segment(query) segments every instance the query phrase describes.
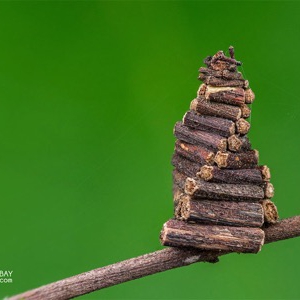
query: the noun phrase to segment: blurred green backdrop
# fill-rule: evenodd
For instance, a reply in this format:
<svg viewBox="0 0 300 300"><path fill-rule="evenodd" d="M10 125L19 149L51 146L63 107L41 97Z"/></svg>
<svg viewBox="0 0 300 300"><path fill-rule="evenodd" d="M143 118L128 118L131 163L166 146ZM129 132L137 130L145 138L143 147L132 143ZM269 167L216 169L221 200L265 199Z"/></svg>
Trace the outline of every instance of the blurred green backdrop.
<svg viewBox="0 0 300 300"><path fill-rule="evenodd" d="M200 83L197 77L203 58L231 45L235 46L237 59L243 61L243 71L257 97L253 106L251 138L254 147L260 150L260 162L271 167L273 183L276 189L275 200L282 218L300 213L297 186L299 182L299 126L300 108L299 90L300 2L242 2L153 1L71 2L47 1L43 2L0 2L0 48L1 196L1 231L0 270L13 270L13 284L0 284L0 296L4 297L85 271L156 250L161 249L158 238L163 223L172 216L171 169L170 161L174 144L172 129L175 122L182 118ZM299 299L300 239L293 239L265 246L259 255L230 255L222 258L219 264L198 264L144 278L81 297L89 299Z"/></svg>

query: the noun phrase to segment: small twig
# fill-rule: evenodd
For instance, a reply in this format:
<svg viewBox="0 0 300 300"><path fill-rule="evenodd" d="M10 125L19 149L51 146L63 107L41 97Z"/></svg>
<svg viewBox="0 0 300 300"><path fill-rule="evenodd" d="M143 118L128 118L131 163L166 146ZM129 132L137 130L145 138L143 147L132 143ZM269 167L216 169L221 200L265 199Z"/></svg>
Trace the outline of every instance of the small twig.
<svg viewBox="0 0 300 300"><path fill-rule="evenodd" d="M108 287L160 272L175 268L189 265L198 262L218 262L218 256L230 253L229 252L207 251L173 248L167 248L165 249L113 264L105 267L93 270L37 288L33 290L8 298L7 300L19 300L23 299L34 300L60 300L73 298L85 294ZM281 221L264 229L266 237L265 243L269 243L300 236L300 216L296 216Z"/></svg>
<svg viewBox="0 0 300 300"><path fill-rule="evenodd" d="M234 48L235 47L231 46L229 48L230 57L233 59L235 59L234 54Z"/></svg>

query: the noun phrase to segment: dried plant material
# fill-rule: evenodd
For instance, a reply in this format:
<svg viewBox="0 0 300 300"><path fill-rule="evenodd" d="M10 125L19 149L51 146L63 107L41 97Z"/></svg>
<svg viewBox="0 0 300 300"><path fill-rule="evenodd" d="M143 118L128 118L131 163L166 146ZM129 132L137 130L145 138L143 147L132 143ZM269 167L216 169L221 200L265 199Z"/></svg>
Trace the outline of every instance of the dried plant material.
<svg viewBox="0 0 300 300"><path fill-rule="evenodd" d="M276 207L270 199L274 196L274 188L270 181L270 170L266 165L259 166L259 152L253 149L247 135L252 125L246 119L250 117L251 110L248 104L252 104L255 98L255 94L249 86L248 82L236 68L242 64L235 59L234 47L230 46L229 51L230 57L225 56L224 51L218 51L215 55L207 57L204 61L206 66L199 69L199 79L203 81L197 92L197 97L190 103L190 109L184 115L182 121L175 124L174 133L176 140L174 154L172 158L173 172L173 181L174 215L179 221L171 220L166 223L162 232L161 240L164 245L180 247L194 247L202 249L219 250L229 249L228 239L214 236L214 232L222 235L223 230L231 235L236 233L234 228L244 229L243 236L255 247L251 250L231 248L232 251L251 252L258 252L263 242L263 238L260 227L265 223L273 223L277 221L278 215ZM250 238L248 230L249 226L256 230ZM212 224L226 226L212 227ZM203 239L203 234L209 238ZM189 224L195 222L200 225Z"/></svg>

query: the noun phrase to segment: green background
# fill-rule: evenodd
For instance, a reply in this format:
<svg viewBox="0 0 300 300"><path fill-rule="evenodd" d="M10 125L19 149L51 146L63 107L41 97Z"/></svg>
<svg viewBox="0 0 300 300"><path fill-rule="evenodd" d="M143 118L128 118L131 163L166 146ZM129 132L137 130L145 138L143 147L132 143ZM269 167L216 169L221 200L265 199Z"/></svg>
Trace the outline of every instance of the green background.
<svg viewBox="0 0 300 300"><path fill-rule="evenodd" d="M299 119L300 115L299 90L300 4L296 2L237 2L157 1L69 2L0 2L0 42L1 206L1 231L0 270L13 270L13 284L0 284L0 296L4 297L79 273L132 257L161 249L158 237L163 223L172 216L171 169L170 161L175 141L172 132L173 124L181 118L195 96L199 83L197 77L203 58L231 45L235 46L237 59L243 61L243 72L257 96L252 112L252 127L250 135L253 146L260 151L260 163L270 166L276 193L275 200L282 218L299 214L298 188L299 184ZM300 239L293 239L265 246L258 255L228 255L215 265L201 263L137 280L81 297L89 299L299 299Z"/></svg>

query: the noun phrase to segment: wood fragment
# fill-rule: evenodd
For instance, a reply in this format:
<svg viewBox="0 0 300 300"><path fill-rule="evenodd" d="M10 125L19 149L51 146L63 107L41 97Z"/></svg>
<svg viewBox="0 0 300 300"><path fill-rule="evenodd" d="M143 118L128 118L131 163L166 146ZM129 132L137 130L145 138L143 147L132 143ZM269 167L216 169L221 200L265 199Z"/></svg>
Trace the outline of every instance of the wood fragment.
<svg viewBox="0 0 300 300"><path fill-rule="evenodd" d="M183 191L175 184L174 183L172 188L173 198L174 214L175 216L179 214L180 214L181 207L178 205L181 205L180 201L181 197L182 194L183 196Z"/></svg>
<svg viewBox="0 0 300 300"><path fill-rule="evenodd" d="M196 200L185 194L180 194L178 201L178 208L176 211L175 217L180 220L205 224L227 225L232 226L261 227L264 221L264 212L261 204L257 202L236 202L232 201Z"/></svg>
<svg viewBox="0 0 300 300"><path fill-rule="evenodd" d="M215 166L204 165L197 174L200 178L206 181L221 183L247 184L262 184L263 180L261 171L257 168L249 169L221 169Z"/></svg>
<svg viewBox="0 0 300 300"><path fill-rule="evenodd" d="M241 134L244 135L248 133L250 129L250 125L251 126L249 122L242 118L241 118L235 123L236 125L236 131Z"/></svg>
<svg viewBox="0 0 300 300"><path fill-rule="evenodd" d="M245 103L249 104L253 103L253 102L255 99L255 95L251 88L249 88L245 90Z"/></svg>
<svg viewBox="0 0 300 300"><path fill-rule="evenodd" d="M242 73L238 72L234 72L227 70L216 71L212 69L203 67L202 66L199 70L199 72L207 76L212 76L220 78L232 80L239 79L243 79Z"/></svg>
<svg viewBox="0 0 300 300"><path fill-rule="evenodd" d="M190 128L186 126L181 122L177 122L175 125L174 130L174 134L177 139L184 141L191 144L203 146L215 150L225 151L227 147L227 139L219 135L203 131L195 130Z"/></svg>
<svg viewBox="0 0 300 300"><path fill-rule="evenodd" d="M227 71L227 69L222 71L222 77L225 79L233 80L238 79L244 79L242 73L236 71L236 68L233 64L233 68L229 68Z"/></svg>
<svg viewBox="0 0 300 300"><path fill-rule="evenodd" d="M175 185L175 187L173 184L173 190L177 191L176 192L176 194L173 194L174 213L174 217L179 220L183 220L182 214L181 209L182 211L182 205L191 198L190 196L185 194L179 187Z"/></svg>
<svg viewBox="0 0 300 300"><path fill-rule="evenodd" d="M268 182L264 182L262 186L263 186L265 197L265 198L269 199L274 197L274 187L272 183Z"/></svg>
<svg viewBox="0 0 300 300"><path fill-rule="evenodd" d="M216 225L211 225L189 224L185 222L171 219L164 224L160 237L162 245L177 247L190 247L209 250L225 250L243 253L256 253L260 251L264 241L264 231L259 228L226 226Z"/></svg>
<svg viewBox="0 0 300 300"><path fill-rule="evenodd" d="M239 106L245 103L245 92L243 88L239 87L218 87L207 85L206 88L205 95L205 99L216 102Z"/></svg>
<svg viewBox="0 0 300 300"><path fill-rule="evenodd" d="M187 177L185 183L184 189L185 193L192 196L196 198L208 199L219 200L224 200L239 201L243 200L258 201L264 199L264 191L262 187L256 185L236 184L217 183L207 182L203 180Z"/></svg>
<svg viewBox="0 0 300 300"><path fill-rule="evenodd" d="M215 163L217 164L219 168L238 169L246 169L256 167L258 163L259 154L257 150L249 150L249 151L237 153L227 152L217 152L214 159Z"/></svg>
<svg viewBox="0 0 300 300"><path fill-rule="evenodd" d="M236 136L238 135L233 135L228 138L228 149L235 152L240 150L242 146L242 141Z"/></svg>
<svg viewBox="0 0 300 300"><path fill-rule="evenodd" d="M229 46L229 50L230 56L233 60L235 58L234 55L234 47L233 46Z"/></svg>
<svg viewBox="0 0 300 300"><path fill-rule="evenodd" d="M210 67L211 62L212 58L212 56L207 56L203 61L203 63L207 65L207 67Z"/></svg>
<svg viewBox="0 0 300 300"><path fill-rule="evenodd" d="M172 173L173 181L173 189L179 188L182 191L184 191L185 186L185 182L188 177L185 175L179 172L178 170L174 169ZM175 186L177 187L174 187Z"/></svg>
<svg viewBox="0 0 300 300"><path fill-rule="evenodd" d="M228 145L228 149L234 152L240 152L247 151L251 149L251 144L247 136L241 136L233 135L229 137L227 141Z"/></svg>
<svg viewBox="0 0 300 300"><path fill-rule="evenodd" d="M238 61L235 59L231 57L226 57L223 51L219 51L214 55L213 55L211 59L211 63L213 63L217 61L221 61L228 62L230 64L234 64L238 66L240 66L243 64L239 61ZM230 51L232 51L231 49Z"/></svg>
<svg viewBox="0 0 300 300"><path fill-rule="evenodd" d="M191 110L187 112L186 113L183 118L183 124L187 126L198 130L211 132L225 137L229 137L235 133L235 124L233 121L226 119L210 116L202 115L192 110Z"/></svg>
<svg viewBox="0 0 300 300"><path fill-rule="evenodd" d="M204 84L201 84L197 92L197 96L204 96L206 92L207 85L203 83Z"/></svg>
<svg viewBox="0 0 300 300"><path fill-rule="evenodd" d="M245 119L249 117L250 117L251 113L251 109L249 108L247 104L244 104L240 106L241 112L241 117Z"/></svg>
<svg viewBox="0 0 300 300"><path fill-rule="evenodd" d="M261 171L262 175L264 181L270 181L271 176L270 169L265 165L261 165L263 166L258 166L258 169Z"/></svg>
<svg viewBox="0 0 300 300"><path fill-rule="evenodd" d="M198 172L200 171L201 165L197 163L191 161L179 155L175 152L172 158L172 165L181 173L186 175L187 176L191 177L195 177Z"/></svg>
<svg viewBox="0 0 300 300"><path fill-rule="evenodd" d="M227 80L220 78L212 76L207 76L201 73L200 74L198 78L198 79L204 82L205 84L213 86L224 87L241 87L246 89L249 87L249 83L248 80L241 79Z"/></svg>
<svg viewBox="0 0 300 300"><path fill-rule="evenodd" d="M221 61L218 61L214 62L210 64L210 68L214 69L213 70L222 71L229 70L227 71L236 72L237 70L237 66L234 64L230 64L227 62Z"/></svg>
<svg viewBox="0 0 300 300"><path fill-rule="evenodd" d="M260 202L263 208L264 214L264 222L266 223L275 224L278 220L279 217L277 208L275 204L270 200L268 199L263 199L265 200L261 200Z"/></svg>
<svg viewBox="0 0 300 300"><path fill-rule="evenodd" d="M181 156L186 158L189 160L193 161L202 165L205 164L212 164L214 161L214 153L206 148L196 145L189 144L179 140L176 140L175 147L175 152Z"/></svg>
<svg viewBox="0 0 300 300"><path fill-rule="evenodd" d="M200 113L204 115L208 115L212 116L219 117L231 120L236 121L241 117L241 110L239 107L225 104L221 103L211 102L199 97L195 99L191 102L190 109Z"/></svg>
<svg viewBox="0 0 300 300"><path fill-rule="evenodd" d="M206 64L208 68L218 71L229 70L227 71L236 72L237 70L237 64L232 63L215 59L215 57L209 56L205 58L203 62Z"/></svg>

